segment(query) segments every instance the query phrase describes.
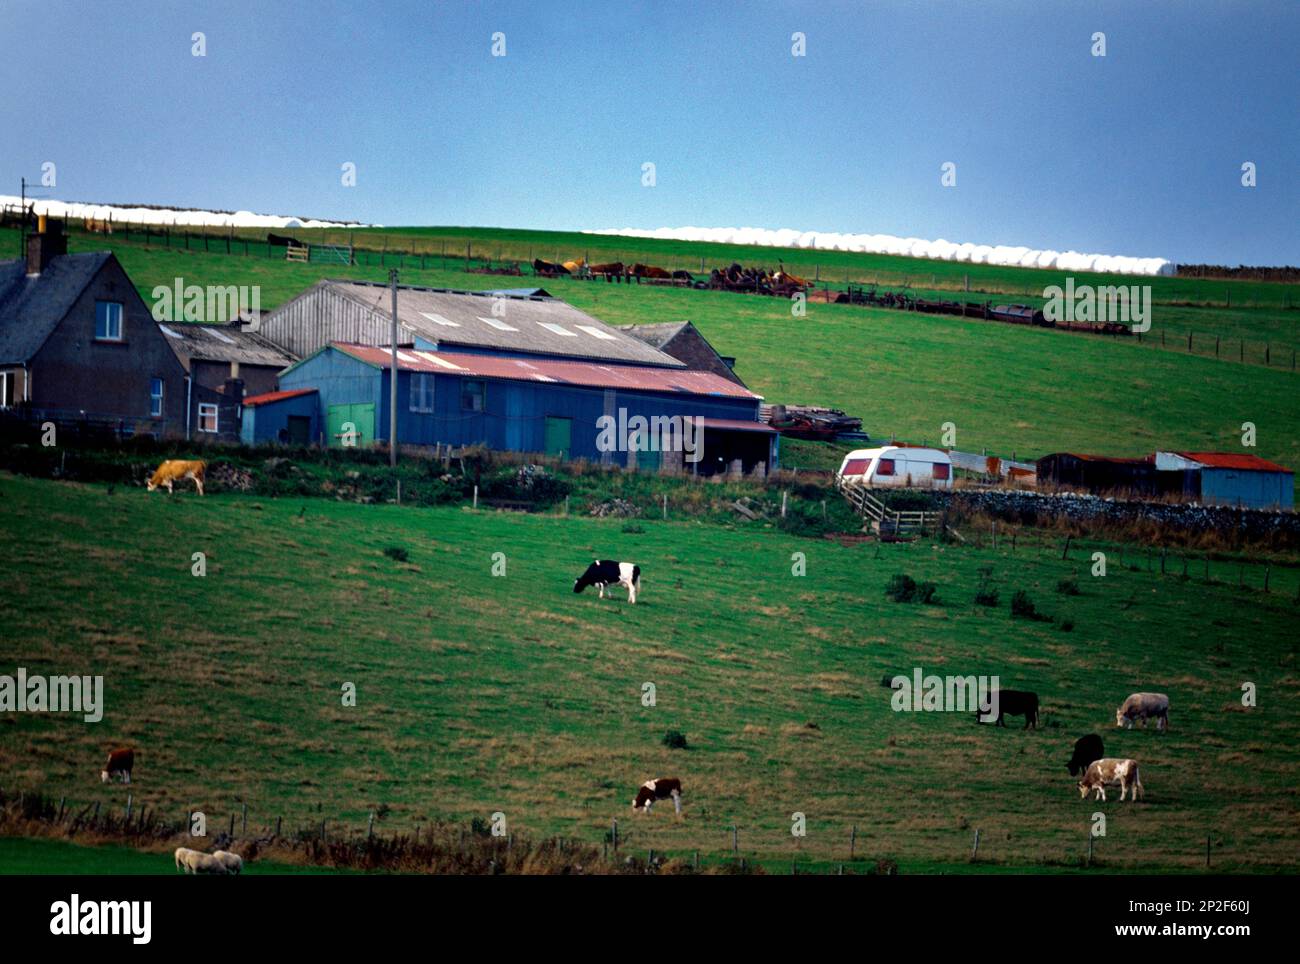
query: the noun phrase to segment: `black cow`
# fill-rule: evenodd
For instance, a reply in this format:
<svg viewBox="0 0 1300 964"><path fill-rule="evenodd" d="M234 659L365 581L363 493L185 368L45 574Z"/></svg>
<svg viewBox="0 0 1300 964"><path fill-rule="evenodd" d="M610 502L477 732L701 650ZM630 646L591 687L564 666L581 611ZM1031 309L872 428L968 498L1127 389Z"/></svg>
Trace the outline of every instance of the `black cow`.
<svg viewBox="0 0 1300 964"><path fill-rule="evenodd" d="M580 593L588 586L598 586L600 598L604 598L605 588L620 584L628 590L628 599L631 604L635 604L639 589L640 567L631 563L595 560L574 583L574 593Z"/></svg>
<svg viewBox="0 0 1300 964"><path fill-rule="evenodd" d="M1039 702L1037 694L1029 691L999 690L990 695L990 703L996 697L998 715L994 725L1005 726L1004 715L1023 715L1025 719L1025 728L1032 726L1037 729ZM976 718L978 722L983 722L984 711L977 711Z"/></svg>
<svg viewBox="0 0 1300 964"><path fill-rule="evenodd" d="M267 238L267 244L275 246L286 246L303 247L304 245L297 239L290 236L283 236L272 233L268 233Z"/></svg>
<svg viewBox="0 0 1300 964"><path fill-rule="evenodd" d="M1070 761L1066 764L1068 772L1073 776L1086 771L1090 764L1104 757L1104 750L1102 738L1094 733L1085 736L1076 741Z"/></svg>

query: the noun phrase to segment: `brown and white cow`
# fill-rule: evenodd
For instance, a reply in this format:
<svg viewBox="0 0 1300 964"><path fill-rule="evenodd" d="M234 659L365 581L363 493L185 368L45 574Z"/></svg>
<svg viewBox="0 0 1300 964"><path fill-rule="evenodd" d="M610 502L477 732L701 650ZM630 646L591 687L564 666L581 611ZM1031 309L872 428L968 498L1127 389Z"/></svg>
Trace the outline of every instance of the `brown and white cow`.
<svg viewBox="0 0 1300 964"><path fill-rule="evenodd" d="M134 763L134 753L133 748L120 748L110 751L106 767L101 772L101 783L107 783L115 777L121 777L122 781L128 785L131 781L131 775Z"/></svg>
<svg viewBox="0 0 1300 964"><path fill-rule="evenodd" d="M1141 719L1144 728L1148 718L1156 718L1158 728L1163 731L1168 725L1169 697L1162 693L1139 692L1130 695L1116 712L1116 725L1131 728L1134 720Z"/></svg>
<svg viewBox="0 0 1300 964"><path fill-rule="evenodd" d="M649 813L655 800L672 798L676 814L681 815L681 781L676 778L658 778L646 781L639 789L637 794L632 803L633 812L640 810L645 813Z"/></svg>
<svg viewBox="0 0 1300 964"><path fill-rule="evenodd" d="M199 495L204 495L204 478L206 463L201 460L166 460L157 469L147 483L147 491L151 492L160 486L165 486L171 495L175 482L189 479L194 481Z"/></svg>
<svg viewBox="0 0 1300 964"><path fill-rule="evenodd" d="M1138 796L1143 790L1137 761L1130 759L1105 758L1092 762L1088 767L1078 785L1082 797L1086 798L1090 789L1095 791L1096 799L1106 800L1105 785L1120 785L1122 802L1127 794L1132 789L1132 800L1136 801Z"/></svg>

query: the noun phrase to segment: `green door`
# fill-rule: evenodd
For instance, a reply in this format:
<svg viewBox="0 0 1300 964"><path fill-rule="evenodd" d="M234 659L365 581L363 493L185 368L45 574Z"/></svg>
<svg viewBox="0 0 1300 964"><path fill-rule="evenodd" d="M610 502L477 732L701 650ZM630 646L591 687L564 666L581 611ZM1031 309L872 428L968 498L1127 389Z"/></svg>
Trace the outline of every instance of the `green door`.
<svg viewBox="0 0 1300 964"><path fill-rule="evenodd" d="M373 403L356 403L329 406L327 423L328 443L330 447L369 446L375 441L374 432L374 411L375 407Z"/></svg>
<svg viewBox="0 0 1300 964"><path fill-rule="evenodd" d="M288 442L294 445L305 446L311 443L311 416L287 416L287 430Z"/></svg>
<svg viewBox="0 0 1300 964"><path fill-rule="evenodd" d="M545 420L545 453L555 455L569 455L571 451L571 438L572 418L547 416Z"/></svg>

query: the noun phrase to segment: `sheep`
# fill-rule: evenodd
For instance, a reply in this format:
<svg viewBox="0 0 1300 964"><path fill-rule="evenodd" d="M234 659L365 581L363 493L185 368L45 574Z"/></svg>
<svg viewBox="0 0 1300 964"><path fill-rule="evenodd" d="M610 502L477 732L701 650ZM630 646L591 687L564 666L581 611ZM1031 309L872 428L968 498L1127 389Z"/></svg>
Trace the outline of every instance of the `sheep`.
<svg viewBox="0 0 1300 964"><path fill-rule="evenodd" d="M176 868L190 874L228 874L227 866L224 862L213 855L182 847L176 849L174 856Z"/></svg>
<svg viewBox="0 0 1300 964"><path fill-rule="evenodd" d="M241 874L243 867L243 860L241 856L235 853L222 850L218 850L211 855L223 864L226 873L236 875Z"/></svg>

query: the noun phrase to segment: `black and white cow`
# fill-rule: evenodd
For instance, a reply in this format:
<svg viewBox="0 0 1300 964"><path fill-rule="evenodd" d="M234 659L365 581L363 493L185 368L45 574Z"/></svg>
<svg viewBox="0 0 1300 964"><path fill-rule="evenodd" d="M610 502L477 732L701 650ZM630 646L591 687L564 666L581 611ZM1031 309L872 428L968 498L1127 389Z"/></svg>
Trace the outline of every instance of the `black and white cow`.
<svg viewBox="0 0 1300 964"><path fill-rule="evenodd" d="M602 600L606 588L619 585L627 589L629 602L635 605L637 594L640 589L640 567L631 563L595 560L574 583L574 593L580 593L588 586L598 586Z"/></svg>
<svg viewBox="0 0 1300 964"><path fill-rule="evenodd" d="M638 790L637 796L632 801L633 812L640 810L644 813L649 813L655 800L672 798L677 815L681 815L681 796L682 788L680 778L658 778L646 781Z"/></svg>

